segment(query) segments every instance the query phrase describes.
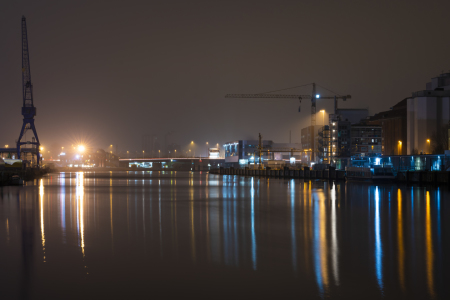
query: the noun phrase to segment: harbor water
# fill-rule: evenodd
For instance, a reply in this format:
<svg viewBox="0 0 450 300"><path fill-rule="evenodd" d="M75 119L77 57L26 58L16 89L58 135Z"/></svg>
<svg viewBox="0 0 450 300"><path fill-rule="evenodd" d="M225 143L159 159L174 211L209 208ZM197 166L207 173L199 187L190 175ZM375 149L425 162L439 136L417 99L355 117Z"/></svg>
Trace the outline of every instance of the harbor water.
<svg viewBox="0 0 450 300"><path fill-rule="evenodd" d="M449 277L450 257L450 192L447 187L337 182L314 180L263 178L190 172L93 172L53 173L20 186L0 187L0 291L2 299L101 299L168 298L194 297L199 298L242 298L367 299L444 299L450 296Z"/></svg>

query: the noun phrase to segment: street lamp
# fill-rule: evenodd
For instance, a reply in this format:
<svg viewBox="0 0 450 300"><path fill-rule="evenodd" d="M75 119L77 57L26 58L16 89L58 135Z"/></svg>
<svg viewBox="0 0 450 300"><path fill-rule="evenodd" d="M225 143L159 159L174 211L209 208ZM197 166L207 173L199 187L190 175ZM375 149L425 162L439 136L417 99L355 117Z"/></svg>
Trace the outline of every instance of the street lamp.
<svg viewBox="0 0 450 300"><path fill-rule="evenodd" d="M159 154L159 159L160 157L160 150L158 150Z"/></svg>
<svg viewBox="0 0 450 300"><path fill-rule="evenodd" d="M428 154L432 153L431 152L431 150L430 139L427 139L428 147Z"/></svg>
<svg viewBox="0 0 450 300"><path fill-rule="evenodd" d="M145 151L143 149L142 154L143 152L143 157L144 159L144 155Z"/></svg>
<svg viewBox="0 0 450 300"><path fill-rule="evenodd" d="M321 113L322 111L323 117L323 126L325 126L324 120L324 116L325 110L320 110Z"/></svg>
<svg viewBox="0 0 450 300"><path fill-rule="evenodd" d="M207 141L206 143L206 157L208 157L208 147L209 143Z"/></svg>
<svg viewBox="0 0 450 300"><path fill-rule="evenodd" d="M402 153L402 141L398 141L398 155L401 155Z"/></svg>

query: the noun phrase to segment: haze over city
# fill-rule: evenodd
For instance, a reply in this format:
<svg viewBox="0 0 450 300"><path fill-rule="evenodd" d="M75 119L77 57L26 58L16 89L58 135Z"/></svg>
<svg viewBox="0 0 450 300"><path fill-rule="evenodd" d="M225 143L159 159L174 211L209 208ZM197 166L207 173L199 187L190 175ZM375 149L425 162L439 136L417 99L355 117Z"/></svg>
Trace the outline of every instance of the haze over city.
<svg viewBox="0 0 450 300"><path fill-rule="evenodd" d="M142 135L157 134L162 138L167 132L174 132L169 141L183 145L193 141L199 144L207 142L222 144L230 140L256 138L260 131L265 139L288 143L290 130L293 142L300 142L300 129L310 124L308 99L303 101L301 114L296 100L256 100L224 99L227 93L260 93L315 82L339 94L352 94L352 99L338 104L342 107L369 108L370 115L385 110L423 87L429 79L449 69L448 59L450 40L443 37L441 29L448 26L449 1L333 1L168 1L164 2L148 1L14 1L0 4L0 69L0 95L3 111L0 126L9 130L3 132L0 143L13 145L22 124L20 16L27 17L34 100L37 110L36 125L42 145L70 145L77 139L88 139L91 147L105 149L111 144L118 145L120 151L141 151ZM316 109L332 111L332 101L319 101ZM288 93L311 94L308 87L288 91ZM319 94L332 95L328 91L318 88Z"/></svg>

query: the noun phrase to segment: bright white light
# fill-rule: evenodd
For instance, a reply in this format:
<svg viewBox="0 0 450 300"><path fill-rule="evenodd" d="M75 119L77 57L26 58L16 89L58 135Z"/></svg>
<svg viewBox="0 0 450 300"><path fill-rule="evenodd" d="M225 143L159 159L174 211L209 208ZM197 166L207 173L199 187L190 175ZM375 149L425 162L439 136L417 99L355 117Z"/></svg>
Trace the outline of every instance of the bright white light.
<svg viewBox="0 0 450 300"><path fill-rule="evenodd" d="M239 159L239 164L244 165L248 164L248 159Z"/></svg>
<svg viewBox="0 0 450 300"><path fill-rule="evenodd" d="M80 157L80 155L76 155L76 159L79 159Z"/></svg>
<svg viewBox="0 0 450 300"><path fill-rule="evenodd" d="M78 151L83 152L85 151L85 146L81 145L78 146Z"/></svg>
<svg viewBox="0 0 450 300"><path fill-rule="evenodd" d="M317 99L321 97L320 96L319 94L316 94L316 97Z"/></svg>
<svg viewBox="0 0 450 300"><path fill-rule="evenodd" d="M290 157L290 162L291 164L295 164L296 160L295 157Z"/></svg>

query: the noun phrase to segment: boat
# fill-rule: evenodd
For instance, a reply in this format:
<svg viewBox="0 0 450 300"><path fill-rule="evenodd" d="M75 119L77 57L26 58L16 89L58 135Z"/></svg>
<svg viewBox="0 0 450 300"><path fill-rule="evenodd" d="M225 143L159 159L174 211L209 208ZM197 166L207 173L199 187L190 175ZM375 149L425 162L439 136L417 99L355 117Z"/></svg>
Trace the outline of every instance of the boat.
<svg viewBox="0 0 450 300"><path fill-rule="evenodd" d="M357 181L378 182L393 182L396 178L395 170L389 165L374 165L369 167L346 167L346 176L347 180L352 181Z"/></svg>
<svg viewBox="0 0 450 300"><path fill-rule="evenodd" d="M20 178L19 175L13 175L10 180L10 185L23 185L23 179Z"/></svg>

